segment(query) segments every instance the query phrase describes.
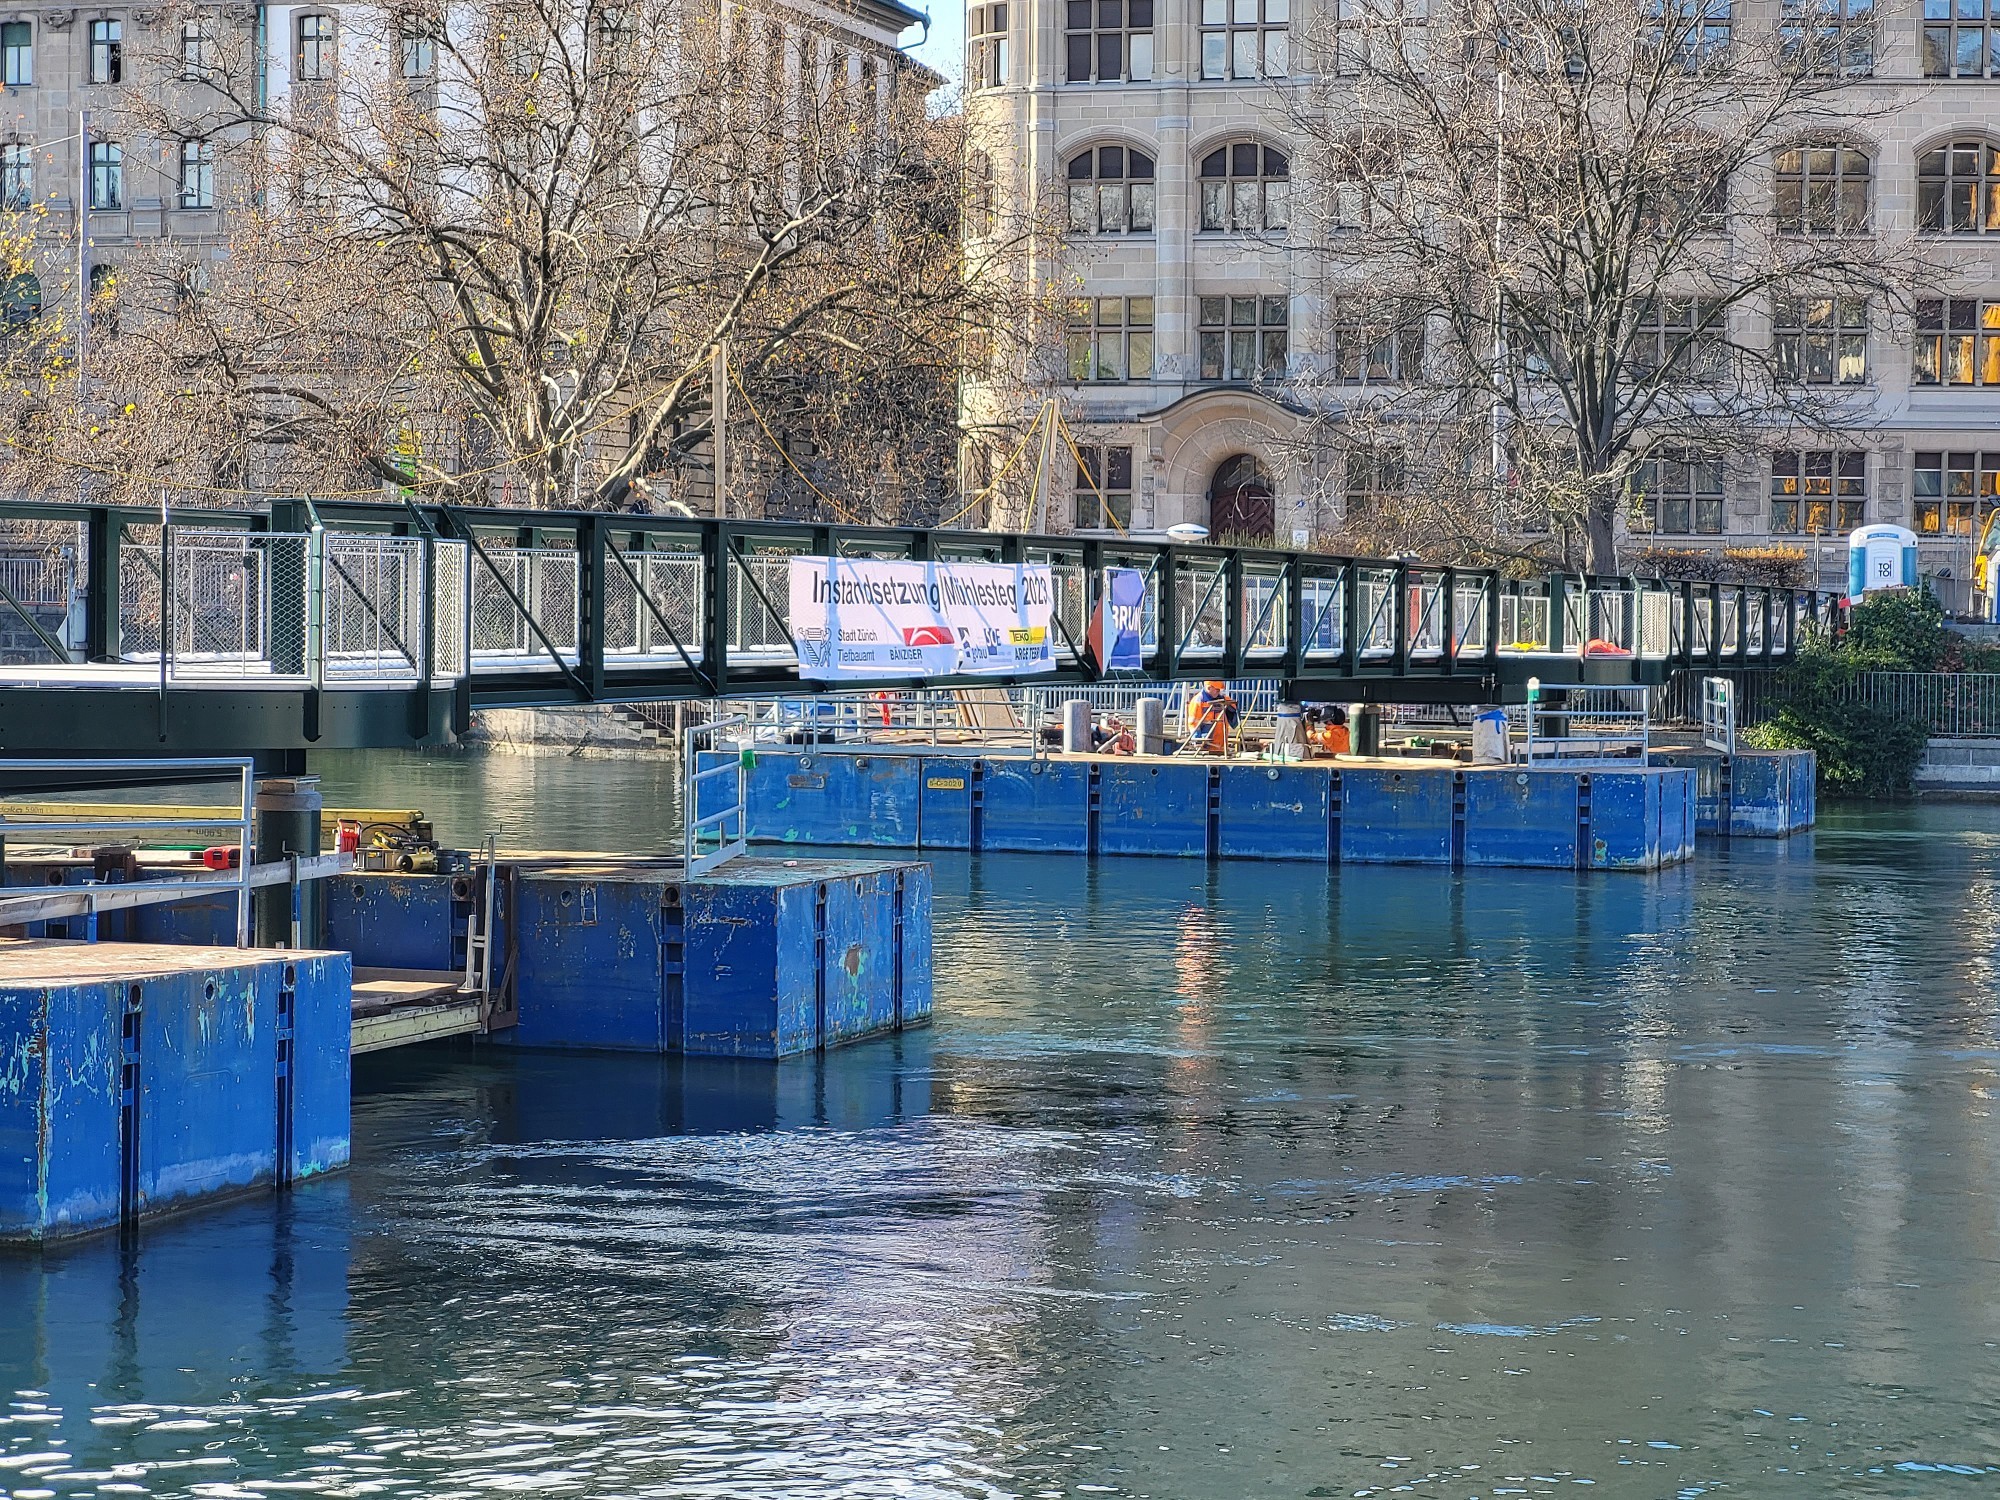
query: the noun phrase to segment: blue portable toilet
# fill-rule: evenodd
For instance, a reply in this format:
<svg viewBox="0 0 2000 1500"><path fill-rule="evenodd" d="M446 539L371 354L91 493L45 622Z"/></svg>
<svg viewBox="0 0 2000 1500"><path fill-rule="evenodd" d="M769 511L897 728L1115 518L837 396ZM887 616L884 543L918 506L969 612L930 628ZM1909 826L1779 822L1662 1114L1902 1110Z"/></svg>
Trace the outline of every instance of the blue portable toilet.
<svg viewBox="0 0 2000 1500"><path fill-rule="evenodd" d="M1901 587L1914 588L1920 585L1916 534L1907 528L1889 524L1876 524L1862 527L1849 534L1848 596L1856 600L1868 592Z"/></svg>

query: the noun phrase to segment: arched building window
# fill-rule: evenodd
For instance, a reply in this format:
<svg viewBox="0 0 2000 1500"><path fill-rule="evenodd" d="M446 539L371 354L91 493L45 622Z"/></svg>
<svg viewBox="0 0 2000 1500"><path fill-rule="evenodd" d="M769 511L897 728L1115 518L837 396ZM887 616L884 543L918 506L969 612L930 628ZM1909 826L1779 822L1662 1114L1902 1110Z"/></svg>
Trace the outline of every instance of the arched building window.
<svg viewBox="0 0 2000 1500"><path fill-rule="evenodd" d="M1836 142L1800 143L1776 154L1776 216L1780 231L1797 234L1859 233L1866 231L1870 209L1871 160L1864 151Z"/></svg>
<svg viewBox="0 0 2000 1500"><path fill-rule="evenodd" d="M1918 217L1921 230L1943 233L2000 233L2000 147L1983 139L1965 139L1950 142L1921 156L1918 169Z"/></svg>
<svg viewBox="0 0 2000 1500"><path fill-rule="evenodd" d="M1086 234L1147 233L1155 229L1156 192L1154 159L1142 152L1113 144L1084 151L1068 161L1069 217L1072 233Z"/></svg>
<svg viewBox="0 0 2000 1500"><path fill-rule="evenodd" d="M1283 151L1252 141L1236 141L1207 153L1200 163L1202 231L1260 232L1287 229L1289 220L1289 160Z"/></svg>

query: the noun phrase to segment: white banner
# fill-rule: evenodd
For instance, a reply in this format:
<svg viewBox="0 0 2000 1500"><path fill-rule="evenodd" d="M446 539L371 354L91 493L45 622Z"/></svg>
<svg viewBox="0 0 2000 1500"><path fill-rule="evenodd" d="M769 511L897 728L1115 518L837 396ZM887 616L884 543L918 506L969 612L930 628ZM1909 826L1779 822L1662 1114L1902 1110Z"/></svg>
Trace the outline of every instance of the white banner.
<svg viewBox="0 0 2000 1500"><path fill-rule="evenodd" d="M1055 666L1051 628L1053 577L1049 565L794 556L789 569L791 628L801 678L818 681L982 675L1024 675L1052 671Z"/></svg>

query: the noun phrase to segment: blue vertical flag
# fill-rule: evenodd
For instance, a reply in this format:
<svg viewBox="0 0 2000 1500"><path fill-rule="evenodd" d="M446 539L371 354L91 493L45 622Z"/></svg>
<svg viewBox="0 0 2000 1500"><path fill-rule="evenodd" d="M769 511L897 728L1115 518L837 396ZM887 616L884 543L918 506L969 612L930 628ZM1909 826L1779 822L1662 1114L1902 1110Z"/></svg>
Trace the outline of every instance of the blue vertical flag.
<svg viewBox="0 0 2000 1500"><path fill-rule="evenodd" d="M1104 585L1098 618L1093 622L1092 643L1102 672L1137 671L1143 668L1142 624L1145 594L1145 577L1139 570L1107 567L1104 571Z"/></svg>

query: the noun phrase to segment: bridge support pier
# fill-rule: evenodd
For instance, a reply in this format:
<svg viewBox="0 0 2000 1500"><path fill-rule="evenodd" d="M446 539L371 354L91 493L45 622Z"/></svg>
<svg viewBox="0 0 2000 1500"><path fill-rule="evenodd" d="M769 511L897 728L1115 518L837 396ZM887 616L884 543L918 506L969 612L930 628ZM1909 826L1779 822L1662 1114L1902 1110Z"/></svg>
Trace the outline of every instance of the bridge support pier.
<svg viewBox="0 0 2000 1500"><path fill-rule="evenodd" d="M260 863L284 860L288 855L309 856L321 853L320 830L322 799L316 776L299 775L259 780L255 795L255 860ZM272 886L256 893L254 912L254 942L258 947L317 947L323 932L323 897L319 882L305 882L296 887ZM296 894L298 939L295 943L293 902Z"/></svg>
<svg viewBox="0 0 2000 1500"><path fill-rule="evenodd" d="M1357 703L1350 706L1351 744L1353 754L1371 757L1381 755L1382 715L1380 706L1372 703Z"/></svg>

